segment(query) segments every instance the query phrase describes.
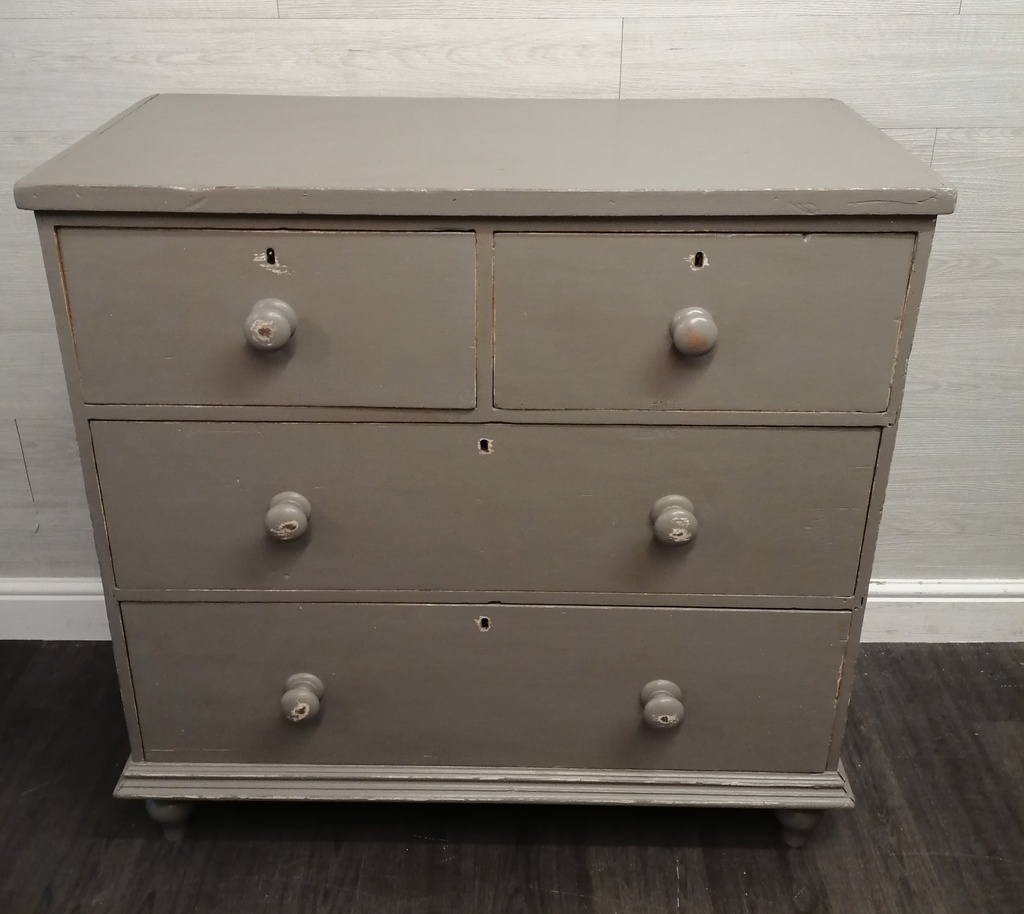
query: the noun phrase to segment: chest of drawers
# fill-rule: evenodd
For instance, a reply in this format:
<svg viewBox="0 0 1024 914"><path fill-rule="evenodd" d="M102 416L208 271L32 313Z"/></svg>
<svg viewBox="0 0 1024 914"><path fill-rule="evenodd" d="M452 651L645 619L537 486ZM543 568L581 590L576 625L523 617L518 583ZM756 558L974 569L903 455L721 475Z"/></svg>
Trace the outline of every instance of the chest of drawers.
<svg viewBox="0 0 1024 914"><path fill-rule="evenodd" d="M462 800L763 806L777 809L787 842L801 843L822 809L853 804L838 752L912 335L936 215L951 211L956 195L934 175L840 103L826 100L599 102L157 96L144 101L18 183L17 204L36 211L91 506L132 751L116 794L147 799L153 817L178 831L194 799L243 798Z"/></svg>

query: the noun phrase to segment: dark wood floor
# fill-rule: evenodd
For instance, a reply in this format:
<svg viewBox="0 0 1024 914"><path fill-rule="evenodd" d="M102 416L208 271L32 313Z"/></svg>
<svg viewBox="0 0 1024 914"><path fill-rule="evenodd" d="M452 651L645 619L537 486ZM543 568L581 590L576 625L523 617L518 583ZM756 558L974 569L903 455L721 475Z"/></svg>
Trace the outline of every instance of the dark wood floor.
<svg viewBox="0 0 1024 914"><path fill-rule="evenodd" d="M221 803L201 805L183 843L167 843L137 802L115 801L110 794L128 752L108 644L0 643L0 913L48 912L240 912L298 912L486 914L490 912L615 912L619 914L777 912L995 914L1024 912L1024 646L869 646L864 650L844 756L858 799L857 809L830 813L807 847L796 852L781 845L772 815L756 811L428 805Z"/></svg>

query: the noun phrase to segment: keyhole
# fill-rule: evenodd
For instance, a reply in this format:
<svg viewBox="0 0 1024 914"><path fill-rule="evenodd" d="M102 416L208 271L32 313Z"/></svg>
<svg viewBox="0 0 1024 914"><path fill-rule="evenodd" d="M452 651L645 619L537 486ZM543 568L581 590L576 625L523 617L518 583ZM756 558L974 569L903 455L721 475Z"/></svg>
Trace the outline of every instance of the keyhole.
<svg viewBox="0 0 1024 914"><path fill-rule="evenodd" d="M271 265L276 264L276 255L275 250L271 247L266 248L266 262Z"/></svg>
<svg viewBox="0 0 1024 914"><path fill-rule="evenodd" d="M479 451L484 454L488 454L492 453L493 442L491 439L481 438L478 443Z"/></svg>
<svg viewBox="0 0 1024 914"><path fill-rule="evenodd" d="M693 257L693 267L696 269L700 269L704 267L706 263L706 257L704 251L697 251Z"/></svg>
<svg viewBox="0 0 1024 914"><path fill-rule="evenodd" d="M478 626L481 631L488 631L491 625L491 620L486 616L481 616L477 621Z"/></svg>

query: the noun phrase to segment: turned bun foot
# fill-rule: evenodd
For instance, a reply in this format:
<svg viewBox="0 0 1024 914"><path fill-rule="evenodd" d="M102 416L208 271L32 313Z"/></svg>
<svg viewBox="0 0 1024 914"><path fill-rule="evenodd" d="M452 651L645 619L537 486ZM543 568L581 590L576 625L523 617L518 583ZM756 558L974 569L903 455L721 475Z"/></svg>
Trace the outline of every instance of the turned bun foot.
<svg viewBox="0 0 1024 914"><path fill-rule="evenodd" d="M805 845L811 834L823 817L823 810L799 810L781 809L774 812L782 827L782 839L789 847L798 848Z"/></svg>
<svg viewBox="0 0 1024 914"><path fill-rule="evenodd" d="M184 836L188 821L193 811L194 803L189 801L147 799L145 803L147 812L153 820L162 826L166 839L173 841L179 840Z"/></svg>

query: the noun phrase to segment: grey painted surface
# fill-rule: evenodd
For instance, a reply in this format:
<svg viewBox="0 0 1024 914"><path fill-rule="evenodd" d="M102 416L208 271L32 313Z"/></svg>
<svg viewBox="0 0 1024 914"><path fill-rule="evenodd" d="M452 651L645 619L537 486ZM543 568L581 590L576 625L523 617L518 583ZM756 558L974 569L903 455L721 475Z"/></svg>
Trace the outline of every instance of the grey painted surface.
<svg viewBox="0 0 1024 914"><path fill-rule="evenodd" d="M772 611L677 611L509 606L233 604L211 607L201 604L123 605L146 761L384 765L447 765L823 772L838 675L850 621L849 614ZM681 689L687 713L679 727L655 732L644 724L640 693L646 681L670 677ZM283 682L300 670L315 673L325 685L318 717L298 725L284 719L280 707ZM709 643L729 645L727 654L707 650ZM483 615L491 621L486 631L478 623Z"/></svg>
<svg viewBox="0 0 1024 914"><path fill-rule="evenodd" d="M299 233L295 232L131 231L65 228L58 235L84 400L96 403L212 403L473 408L476 398L474 236L470 233ZM294 308L299 322L292 340L279 351L254 351L246 342L243 325L254 304L266 298L280 298Z"/></svg>
<svg viewBox="0 0 1024 914"><path fill-rule="evenodd" d="M453 591L549 591L664 595L669 605L685 594L735 594L738 605L755 595L852 596L879 438L877 430L474 426L353 424L92 422L92 432L117 585L137 589L321 589ZM678 549L655 542L649 512L659 497L682 493L694 503L701 529L692 542ZM313 505L310 529L294 543L272 542L263 529L269 498L285 489L302 493ZM493 440L492 453L480 453L480 440Z"/></svg>
<svg viewBox="0 0 1024 914"><path fill-rule="evenodd" d="M415 728L389 714L395 697L363 699L351 715L347 743L327 725L340 642L351 640L361 659L434 709L465 681L477 703L489 691L504 700L495 707L497 738L482 729L457 734L443 765L515 765L753 771L836 771L863 603L925 272L933 220L919 215L872 223L827 218L828 206L859 197L834 185L784 218L778 233L754 238L751 219L700 223L707 249L682 253L693 237L636 235L626 239L558 233L510 236L504 222L466 226L444 217L465 186L441 184L434 228L475 230L476 315L464 331L492 359L509 313L526 343L511 359L511 377L539 372L524 354L557 335L528 313L564 310L598 340L643 336L644 323L608 324L624 294L641 287L639 313L678 295L682 282L659 263L675 263L710 277L701 288L721 318L722 342L766 316L783 323L815 309L854 318L788 332L813 348L834 335L868 356L882 352L865 383L837 374L855 389L839 396L828 423L841 424L873 403L878 428L759 428L764 411L781 415L792 399L804 413L818 404L783 386L764 402L711 402L712 406L746 410L735 428L532 424L511 413L508 424L443 423L444 415L424 413L424 422L309 422L278 408L277 421L218 423L201 407L182 423L157 422L143 390L137 407L119 406L128 421L103 421L91 402L117 360L124 327L144 327L152 339L174 336L218 343L233 276L252 266L297 282L268 292L262 279L248 295L241 351L262 360L300 350L306 321L298 316L322 307L335 321L349 309L355 332L398 317L415 295L418 266L429 278L445 271L431 260L411 265L396 308L380 306L388 298L379 270L348 308L333 304L336 283L358 268L334 262L335 247L367 237L377 249L405 240L415 249L435 240L454 244L475 236L412 234L392 219L375 235L306 231L284 234L252 254L252 238L263 234L259 218L235 234L204 218L205 196L182 218L143 223L113 215L122 228L65 225L68 216L42 213L38 223L88 489L135 760L232 761L231 728L211 708L219 706L229 719L251 724L252 696L262 689L247 680L254 655L262 685L271 651L313 644L326 653L293 665L275 689L274 722L328 736L275 753L275 737L262 734L233 760L241 762L408 765L426 744L391 737L391 725L415 738ZM600 743L596 756L570 728L566 744L545 731L551 718L564 728L567 707L538 710L534 694L547 677L539 672L577 670L615 688L615 666L591 665L590 641L624 656L630 667L651 641L655 665L688 656L678 642L694 627L695 648L712 666L691 663L698 688L671 670L649 671L629 714L612 715L648 736L682 733L693 695L713 720L698 751L668 761L665 750L641 763ZM728 143L737 183L696 193L696 213L686 208L694 189L653 187L637 212L667 206L684 218L711 213L721 218L746 201L756 209L775 205L740 166L750 134L736 136L738 107L762 124L779 103L700 105ZM303 197L345 214L371 195L402 203L405 181L295 187L291 202L272 188L246 187L239 208L283 207ZM535 219L567 206L577 217L591 215L592 196L571 195L588 185L569 178L497 189L498 196L512 202L500 213L528 212ZM463 633L438 623L440 609L468 622L470 611L497 607L471 619L477 637L492 637L502 619L532 643L551 618L572 619L570 627L525 647L513 644L508 659L475 656ZM679 304L663 310L660 336L673 359L695 360L674 350L713 350L697 358L713 363L719 353L719 329L709 312L700 313L699 327L679 327ZM147 102L97 132L59 162L72 162L94 144L110 143L109 158L138 158L163 130L139 137L124 128L161 101ZM111 189L112 209L152 209L153 195L167 188L168 179ZM743 364L761 356L757 346L722 362L722 382L736 390L759 385ZM200 378L197 401L182 382L155 385L183 402L226 404L217 380ZM546 590L572 599L617 594L624 608L538 607ZM122 352L156 349L156 364L181 361L186 379L196 363L188 345L168 355L127 331ZM728 310L752 288L792 279L740 322ZM550 377L555 401L532 404L527 396L512 406L616 408L615 383L594 402L558 402L565 394ZM151 326L178 301L200 302L203 321ZM377 592L365 603L302 603L298 593ZM502 405L505 362L473 364ZM542 352L539 366L606 361L586 348L567 356ZM461 405L395 401L385 372L383 400L342 400L339 406ZM179 604L168 600L176 591L220 592L234 601ZM804 601L852 600L853 613L794 611ZM234 110L245 120L255 100L217 99L212 105L230 123ZM430 714L411 706L423 740L444 732ZM629 182L611 231L632 231ZM192 268L200 279L194 288L179 285L180 262L168 263L167 251ZM748 710L747 676L761 702L775 689L770 712ZM871 160L879 134L873 130L848 154ZM212 171L228 168L233 160L232 141L212 155ZM833 103L798 105L813 120L838 110ZM827 644L814 636L818 625L840 626L842 637ZM787 631L776 644L761 623L785 618ZM877 268L873 288L849 265L868 261ZM316 388L284 401L294 407L319 401ZM553 107L544 104L514 106L535 120ZM791 676L818 663L821 676L793 684ZM738 275L733 286L711 274L712 262ZM452 103L444 115L469 117L477 106ZM116 272L154 277L138 291ZM260 616L247 653L244 615ZM396 104L411 119L439 107ZM579 273L597 273L594 288L574 290ZM443 297L423 305L427 320L446 309ZM682 608L701 604L759 606L759 610ZM486 588L495 598L480 607L464 601ZM664 594L666 610L631 606ZM120 271L106 268L110 253L126 252ZM427 618L425 637L402 618ZM420 593L418 605L402 607L400 593ZM597 221L569 224L576 231L601 231ZM450 647L450 661L434 676L437 656ZM293 131L291 143L309 143L310 130ZM367 352L389 344L386 334L367 342ZM796 742L785 734L789 716L798 722ZM368 138L363 154L381 152L380 140ZM637 401L632 408L693 405ZM783 613L768 608L781 599L795 608ZM820 366L804 383L823 385ZM317 381L339 374L320 365ZM485 403L476 413L484 418L496 407ZM469 719L488 712L471 703Z"/></svg>
<svg viewBox="0 0 1024 914"><path fill-rule="evenodd" d="M914 235L588 235L502 234L495 235L495 404L507 408L646 409L885 412L914 246ZM674 314L686 305L707 308L718 328L718 343L706 356L683 356L675 351L668 332Z"/></svg>
<svg viewBox="0 0 1024 914"><path fill-rule="evenodd" d="M902 484L903 466L917 467L919 482L892 497L889 513L898 510L901 516L885 523L876 571L880 577L1012 577L1018 574L1022 535L1012 519L1022 507L1024 472L1013 459L1008 429L1019 408L1024 339L1019 318L1019 275L1024 268L1024 239L1003 216L979 211L975 225L988 225L986 231L948 232L946 218L938 230L904 404L904 429L927 417L927 441L942 441L942 448L923 447L924 434L899 438L900 459L893 483ZM52 421L70 441L70 424L39 256L29 214L9 211L0 221L0 232L7 254L0 267L4 275L5 330L0 333L0 345L9 344L8 357L0 367L7 389L0 411L12 419ZM76 503L56 512L34 510L30 501L0 522L7 575L95 575L96 561L80 493ZM27 134L3 147L3 168L8 186L27 169L76 137L73 131ZM989 130L976 130L960 137L964 165L1001 160L1024 168L1024 149L1015 160L1013 148L992 146ZM973 478L970 517L952 524L937 485L965 471ZM984 190L982 164L968 172L948 171L947 177L974 181L960 191L961 204L966 207ZM64 488L80 487L78 467L56 450L62 447L55 438L48 461L65 476ZM929 159L934 130L889 131ZM993 435L994 448L978 448L973 442L981 435ZM1008 495L989 498L988 490Z"/></svg>
<svg viewBox="0 0 1024 914"><path fill-rule="evenodd" d="M91 518L91 527L94 550L99 562L107 620L111 637L132 757L141 759L141 740L130 669L124 642L124 633L119 605L112 592L112 576L99 492L99 484L87 419L85 413L71 327L66 302L63 272L61 267L55 226L45 215L37 215L37 227L50 299L52 303L68 398L81 461L82 475Z"/></svg>
<svg viewBox="0 0 1024 914"><path fill-rule="evenodd" d="M918 160L841 103L832 99L603 101L596 100L353 99L265 96L157 95L18 182L14 193L19 206L39 210L174 212L474 215L669 215L716 216L852 214L865 215L949 213L956 193Z"/></svg>
<svg viewBox="0 0 1024 914"><path fill-rule="evenodd" d="M923 481L907 490L898 527L885 527L876 569L888 578L1018 576L1024 535L1008 518L1024 509L1024 475L1009 455L1007 433L1020 411L1024 338L1019 312L1024 236L1010 216L1024 201L1024 145L1011 139L1024 124L1021 104L1006 99L1006 88L1024 85L1009 50L1024 48L1022 7L1016 0L964 0L962 5L942 0L829 2L762 5L748 0L624 0L612 5L591 0L427 3L420 0L281 0L280 15L329 17L303 23L236 18L265 15L266 3L235 0L139 3L135 0L64 1L3 7L11 17L0 30L1 86L0 185L10 188L14 181L137 98L156 91L256 91L353 94L617 95L619 76L632 80L636 58L620 59L623 21L585 17L626 16L630 35L650 17L675 18L674 53L657 61L657 72L686 96L830 94L844 99L929 164L935 141L937 170L960 189L958 212L939 226L903 416L929 420L920 435L900 441L894 485L910 465L939 483L966 469L977 483L970 523L914 523L915 515L939 519L945 509L937 488ZM15 211L10 193L0 195L0 282L3 316L0 332L0 415L9 419L70 421L31 215ZM0 548L9 574L92 575L97 569L84 508L68 506L53 522L64 524L53 538L22 523L0 518ZM1007 460L992 461L973 442L990 432ZM1018 493L998 503L984 495L989 484L996 491ZM522 17L460 23L445 17ZM924 430L944 448L919 448ZM78 469L68 464L66 485L77 485ZM179 22L153 22L141 17L174 15ZM18 517L33 518L31 502Z"/></svg>
<svg viewBox="0 0 1024 914"><path fill-rule="evenodd" d="M853 792L843 766L816 774L748 772L689 772L632 770L497 768L407 766L403 767L204 763L186 765L129 760L114 792L118 797L129 798L274 799L442 801L481 802L624 804L683 806L846 808L853 806Z"/></svg>

